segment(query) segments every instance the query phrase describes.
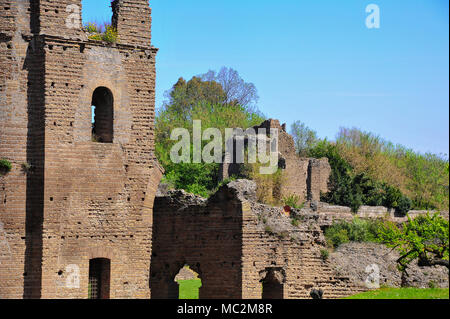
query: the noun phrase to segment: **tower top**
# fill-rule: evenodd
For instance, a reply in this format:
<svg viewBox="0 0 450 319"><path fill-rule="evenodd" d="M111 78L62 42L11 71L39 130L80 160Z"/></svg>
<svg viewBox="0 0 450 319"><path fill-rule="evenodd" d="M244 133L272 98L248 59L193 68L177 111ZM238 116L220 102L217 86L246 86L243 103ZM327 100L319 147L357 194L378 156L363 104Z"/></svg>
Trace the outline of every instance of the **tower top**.
<svg viewBox="0 0 450 319"><path fill-rule="evenodd" d="M151 46L151 9L148 0L112 0L111 5L113 12L112 24L117 28L119 38L121 43L126 44L140 46Z"/></svg>
<svg viewBox="0 0 450 319"><path fill-rule="evenodd" d="M82 10L82 0L40 0L18 1L0 0L0 24L2 33L12 34L17 31L28 34L44 35L73 40L87 40L87 34L83 31ZM148 0L111 0L112 19L111 23L117 30L120 44L138 47L151 47L151 11Z"/></svg>

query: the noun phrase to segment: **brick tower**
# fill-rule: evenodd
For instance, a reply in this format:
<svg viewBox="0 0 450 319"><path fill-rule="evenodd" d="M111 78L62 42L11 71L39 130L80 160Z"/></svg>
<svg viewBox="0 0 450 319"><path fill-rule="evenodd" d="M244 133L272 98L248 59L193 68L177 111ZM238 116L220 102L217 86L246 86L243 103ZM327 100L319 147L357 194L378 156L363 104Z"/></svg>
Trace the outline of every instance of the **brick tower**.
<svg viewBox="0 0 450 319"><path fill-rule="evenodd" d="M81 0L0 0L0 157L9 160L13 166L11 172L0 177L0 298L150 298L149 273L151 250L153 201L162 172L155 158L154 151L155 57L158 50L151 45L151 11L147 0L116 0L111 3L113 14L112 24L117 28L119 39L116 43L90 40L81 27Z"/></svg>

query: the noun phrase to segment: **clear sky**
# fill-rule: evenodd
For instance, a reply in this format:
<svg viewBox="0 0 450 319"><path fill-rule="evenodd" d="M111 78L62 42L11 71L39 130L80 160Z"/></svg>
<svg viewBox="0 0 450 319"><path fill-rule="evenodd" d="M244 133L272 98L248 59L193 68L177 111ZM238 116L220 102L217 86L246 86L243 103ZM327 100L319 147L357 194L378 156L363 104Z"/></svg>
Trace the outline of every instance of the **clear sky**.
<svg viewBox="0 0 450 319"><path fill-rule="evenodd" d="M259 109L267 116L289 124L299 119L318 132L320 137L334 138L340 127L357 127L377 134L384 138L422 152L449 153L449 2L445 0L267 0L150 0L153 11L152 44L160 49L157 58L157 107L161 106L165 92L181 77L187 78L226 66L236 69L246 81L255 83L259 93ZM106 20L111 18L110 0L83 0L83 21ZM372 3L380 7L381 24L379 29L367 29L365 8Z"/></svg>

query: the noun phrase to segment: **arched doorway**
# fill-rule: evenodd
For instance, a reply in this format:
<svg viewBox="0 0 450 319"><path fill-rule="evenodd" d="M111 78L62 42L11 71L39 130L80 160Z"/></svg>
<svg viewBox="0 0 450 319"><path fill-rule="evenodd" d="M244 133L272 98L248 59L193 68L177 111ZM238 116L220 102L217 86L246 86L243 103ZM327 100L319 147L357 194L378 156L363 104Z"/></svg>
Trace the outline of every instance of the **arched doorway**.
<svg viewBox="0 0 450 319"><path fill-rule="evenodd" d="M262 281L261 279L262 285L262 299L284 299L284 290L285 274L283 269L274 268L270 268L265 271L261 273Z"/></svg>
<svg viewBox="0 0 450 319"><path fill-rule="evenodd" d="M104 87L99 87L93 92L92 101L92 141L100 143L113 143L114 127L114 100L112 92L108 88Z"/></svg>
<svg viewBox="0 0 450 319"><path fill-rule="evenodd" d="M177 299L189 300L190 299L199 299L199 294L202 283L201 279L198 273L193 270L187 265L180 269L174 280L178 286Z"/></svg>

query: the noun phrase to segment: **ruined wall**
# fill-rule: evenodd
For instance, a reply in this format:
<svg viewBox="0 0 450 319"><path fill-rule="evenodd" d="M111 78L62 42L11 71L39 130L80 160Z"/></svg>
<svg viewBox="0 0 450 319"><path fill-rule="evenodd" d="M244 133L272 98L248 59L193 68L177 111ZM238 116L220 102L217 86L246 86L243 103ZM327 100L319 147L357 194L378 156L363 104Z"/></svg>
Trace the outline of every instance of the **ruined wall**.
<svg viewBox="0 0 450 319"><path fill-rule="evenodd" d="M317 222L319 218L317 213L306 214L298 218L302 221L297 225L293 225L291 218L283 213L281 208L276 208L256 203L254 199L255 186L247 181L238 181L229 187L245 188L238 194L243 203L243 265L243 299L259 299L265 295L265 286L261 289L261 282L267 281L267 276L271 271L279 274L278 284L282 284L282 299L310 299L311 289L323 289L325 299L340 298L362 290L350 282L348 278L336 275L328 263L321 258L321 250L327 246L321 228ZM266 289L273 293L273 289L270 284Z"/></svg>
<svg viewBox="0 0 450 319"><path fill-rule="evenodd" d="M154 214L150 287L152 292L152 298L159 299L178 299L178 285L174 280L180 269L187 265L198 274L203 283L199 291L201 299L240 299L242 295L241 291L242 223L242 209L240 201L227 192L220 192L209 201L187 194L182 191L177 191L166 197L157 197L155 201Z"/></svg>
<svg viewBox="0 0 450 319"><path fill-rule="evenodd" d="M22 169L22 165L33 159L40 163L43 154L42 150L43 130L38 124L43 114L43 97L41 88L39 84L43 77L43 56L41 51L42 41L38 40L30 41L30 31L33 21L30 20L30 13L34 10L29 1L0 1L0 157L8 159L13 164L13 170L7 175L0 178L0 298L22 298L24 294L24 277L27 273L24 266L26 257L33 258L30 247L26 234L26 224L31 229L28 216L32 214L32 203L38 203L40 196L40 191L30 192L30 188L42 181L42 171L38 167L32 176L25 173Z"/></svg>
<svg viewBox="0 0 450 319"><path fill-rule="evenodd" d="M320 215L319 224L323 227L329 226L338 221L351 221L356 217L367 219L387 219L399 224L408 221L408 217L402 215L400 216L396 214L395 209L389 209L385 207L361 206L357 213L353 213L350 207L332 205L325 203L316 203L314 210ZM414 219L419 216L423 216L427 214L433 214L438 213L445 219L449 220L449 211L443 211L439 212L435 211L424 211L412 210L408 212L408 216Z"/></svg>
<svg viewBox="0 0 450 319"><path fill-rule="evenodd" d="M256 184L250 181L238 180L221 188L209 201L178 191L170 192L168 196L156 198L154 212L154 223L151 271L152 298L177 298L178 287L173 279L185 264L198 273L203 285L200 289L200 299L209 298L257 299L274 297L287 299L310 298L311 288L324 289L326 298L336 298L349 295L362 289L351 284L347 278L337 277L327 263L322 260L320 252L325 246L323 235L318 223L318 214L313 214L297 227L292 225L290 218L281 213L281 209L274 208L256 203ZM273 282L263 290L262 282L270 277L274 277ZM270 286L283 288L281 292Z"/></svg>
<svg viewBox="0 0 450 319"><path fill-rule="evenodd" d="M327 157L322 159L309 159L307 189L308 187L308 200L315 201L320 201L321 193L325 193L329 192L328 185L331 173L331 167L329 163Z"/></svg>
<svg viewBox="0 0 450 319"><path fill-rule="evenodd" d="M115 25L122 43L139 46L150 46L151 40L151 8L149 7L148 0L135 0L131 1L123 0L116 0L112 2L113 18L113 25Z"/></svg>
<svg viewBox="0 0 450 319"><path fill-rule="evenodd" d="M0 156L12 160L14 167L11 173L1 178L2 194L1 218L12 254L9 265L2 262L0 270L0 296L11 298L86 298L88 293L89 258L111 258L111 298L148 298L151 238L152 202L163 171L155 162L154 149L155 49L147 42L132 41L135 32L128 28L120 28L125 40L113 45L89 40L81 29L68 28L65 22L69 13L65 10L68 3L81 5L81 1L41 1L33 2L29 23L38 34L18 33L20 47L8 48L9 35L1 34L0 54L2 70L8 70L1 78L1 105ZM91 140L91 106L93 91L99 87L108 87L114 98L114 143L96 143ZM79 269L79 288L67 286L75 267ZM133 19L150 21L150 9L133 13ZM119 6L130 7L147 4L147 1L120 1ZM142 25L142 37L150 38L150 23ZM31 163L31 170L25 173L20 170L21 163ZM121 19L129 9L116 13L116 18ZM8 17L2 13L0 21L3 25ZM13 21L20 21L18 11ZM15 76L11 81L4 77Z"/></svg>
<svg viewBox="0 0 450 319"><path fill-rule="evenodd" d="M328 192L328 185L331 169L327 158L320 159L300 158L296 153L294 141L291 135L286 132L285 125L281 125L278 120L270 119L257 126L253 127L258 135L258 129L265 129L266 134L270 134L270 129L274 129L278 130L278 139L279 167L282 171L283 181L280 195L274 192L274 197L279 200L291 195L295 195L299 197L299 204L306 201L320 201L320 194ZM232 176L237 176L242 177L241 173L243 168L243 164L236 163L236 154L234 154L226 161L221 166L221 179L224 180Z"/></svg>

